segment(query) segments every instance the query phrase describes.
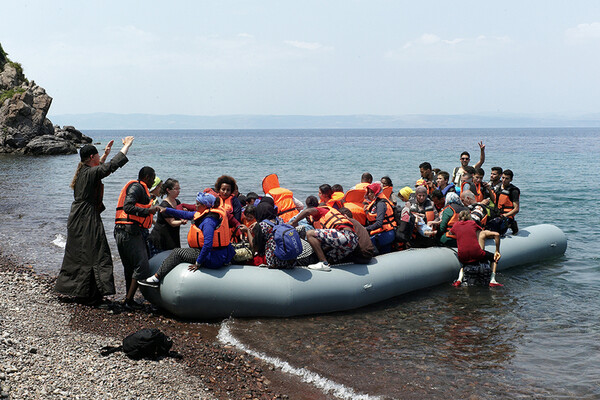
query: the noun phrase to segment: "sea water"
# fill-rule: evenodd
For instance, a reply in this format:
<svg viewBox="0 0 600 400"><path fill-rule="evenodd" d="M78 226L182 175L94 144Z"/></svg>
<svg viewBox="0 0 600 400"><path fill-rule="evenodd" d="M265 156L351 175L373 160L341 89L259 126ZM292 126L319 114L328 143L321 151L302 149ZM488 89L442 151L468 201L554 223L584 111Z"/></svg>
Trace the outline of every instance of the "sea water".
<svg viewBox="0 0 600 400"><path fill-rule="evenodd" d="M501 288L455 288L444 284L350 312L281 319L232 319L223 328L245 350L279 361L286 371L305 373L331 397L396 398L600 398L600 264L597 250L600 234L597 199L600 143L599 129L514 129L233 130L87 131L101 151L110 138L117 140L112 152L120 150L119 138L129 135L135 136L128 164L104 180L106 210L103 217L115 264L119 295L123 295L122 269L112 234L114 210L120 189L146 165L152 166L163 180L169 177L179 179L182 188L179 200L192 204L198 191L214 185L216 178L224 173L236 177L240 192L261 192L262 177L277 172L282 186L291 189L300 200L315 194L322 183L341 184L346 190L359 182L362 172L370 172L376 179L390 175L396 190L419 179L419 164L424 161L449 172L459 164L459 154L466 149L471 155L471 166L479 160L479 140L486 145L485 178L493 165L512 169L515 175L513 183L521 189L520 212L517 217L520 228L539 223L554 223L566 233L569 245L564 257L500 272ZM0 156L0 238L3 251L17 254L39 272L56 276L61 266L72 192L68 187L79 159L78 155L39 157Z"/></svg>

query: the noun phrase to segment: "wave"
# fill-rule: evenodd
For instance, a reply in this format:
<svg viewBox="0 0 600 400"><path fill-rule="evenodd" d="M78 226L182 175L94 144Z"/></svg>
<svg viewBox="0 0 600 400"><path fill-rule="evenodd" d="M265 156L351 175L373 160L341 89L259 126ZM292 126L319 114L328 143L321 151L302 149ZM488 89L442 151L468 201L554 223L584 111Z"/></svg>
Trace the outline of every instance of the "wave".
<svg viewBox="0 0 600 400"><path fill-rule="evenodd" d="M271 365L282 370L282 372L297 376L304 382L311 384L325 392L333 395L338 398L351 400L355 399L362 400L371 400L382 399L381 397L358 393L351 388L321 376L304 368L297 368L278 358L269 356L263 353L250 349L234 337L231 332L229 326L230 320L222 322L217 338L222 344L229 344L248 354L258 358Z"/></svg>
<svg viewBox="0 0 600 400"><path fill-rule="evenodd" d="M57 234L55 238L52 242L55 245L60 248L63 248L63 250L66 246L66 238L65 236L61 234Z"/></svg>

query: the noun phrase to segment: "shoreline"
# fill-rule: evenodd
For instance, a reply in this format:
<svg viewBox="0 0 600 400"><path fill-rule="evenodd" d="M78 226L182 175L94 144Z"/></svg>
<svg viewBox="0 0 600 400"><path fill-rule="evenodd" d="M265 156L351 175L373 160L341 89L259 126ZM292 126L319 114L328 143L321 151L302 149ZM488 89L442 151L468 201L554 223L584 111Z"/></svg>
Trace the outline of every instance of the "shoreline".
<svg viewBox="0 0 600 400"><path fill-rule="evenodd" d="M145 309L134 312L115 312L83 306L53 292L55 277L36 274L30 266L25 266L15 257L5 254L0 248L0 399L51 398L93 398L182 399L186 398L215 399L320 399L331 398L318 389L302 382L249 355L216 341L220 323L183 321L162 313L146 303ZM99 353L101 346L119 346L123 337L142 328L158 328L173 339L173 350L182 355L184 359L164 358L157 360L131 360L120 351L103 358Z"/></svg>

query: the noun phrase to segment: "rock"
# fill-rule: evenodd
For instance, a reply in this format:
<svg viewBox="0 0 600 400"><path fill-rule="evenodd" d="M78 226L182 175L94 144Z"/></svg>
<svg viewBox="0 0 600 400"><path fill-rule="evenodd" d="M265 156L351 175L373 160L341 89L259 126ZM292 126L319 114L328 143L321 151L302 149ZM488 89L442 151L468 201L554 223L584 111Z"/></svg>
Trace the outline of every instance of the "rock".
<svg viewBox="0 0 600 400"><path fill-rule="evenodd" d="M19 64L9 61L2 50L0 53L0 98L4 99L0 105L0 153L14 153L40 155L45 154L75 154L78 146L87 143L91 143L92 139L84 135L72 126L66 126L62 129L54 126L46 116L52 103L52 99L41 86L37 85L34 81L27 81Z"/></svg>
<svg viewBox="0 0 600 400"><path fill-rule="evenodd" d="M77 152L77 146L71 142L52 135L44 135L42 136L36 137L27 144L24 149L24 154L39 155L73 154Z"/></svg>
<svg viewBox="0 0 600 400"><path fill-rule="evenodd" d="M4 69L0 73L0 91L8 90L9 89L15 87L19 85L19 75L17 70L14 65L6 64Z"/></svg>

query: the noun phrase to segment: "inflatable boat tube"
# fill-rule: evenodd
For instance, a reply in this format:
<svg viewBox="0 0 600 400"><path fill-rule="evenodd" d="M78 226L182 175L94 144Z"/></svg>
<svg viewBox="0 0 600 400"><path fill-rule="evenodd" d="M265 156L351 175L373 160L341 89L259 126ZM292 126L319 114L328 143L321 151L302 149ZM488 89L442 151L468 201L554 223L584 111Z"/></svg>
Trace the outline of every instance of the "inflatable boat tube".
<svg viewBox="0 0 600 400"><path fill-rule="evenodd" d="M218 270L203 269L192 272L188 270L188 264L180 264L165 277L159 288L140 286L141 291L147 300L179 317L191 319L206 319L235 317L282 317L333 312L354 309L413 291L453 281L461 266L453 249L440 247L421 249L414 249L386 254L376 257L368 264L348 264L336 266L329 272L298 268L283 270L261 268L253 266L232 265ZM564 234L557 226L545 224L534 226L520 230L517 235L508 235L501 240L501 258L497 270L534 263L564 254L568 243ZM151 272L156 271L169 252L163 252L150 260ZM486 243L486 250L493 252L495 248L492 240Z"/></svg>

